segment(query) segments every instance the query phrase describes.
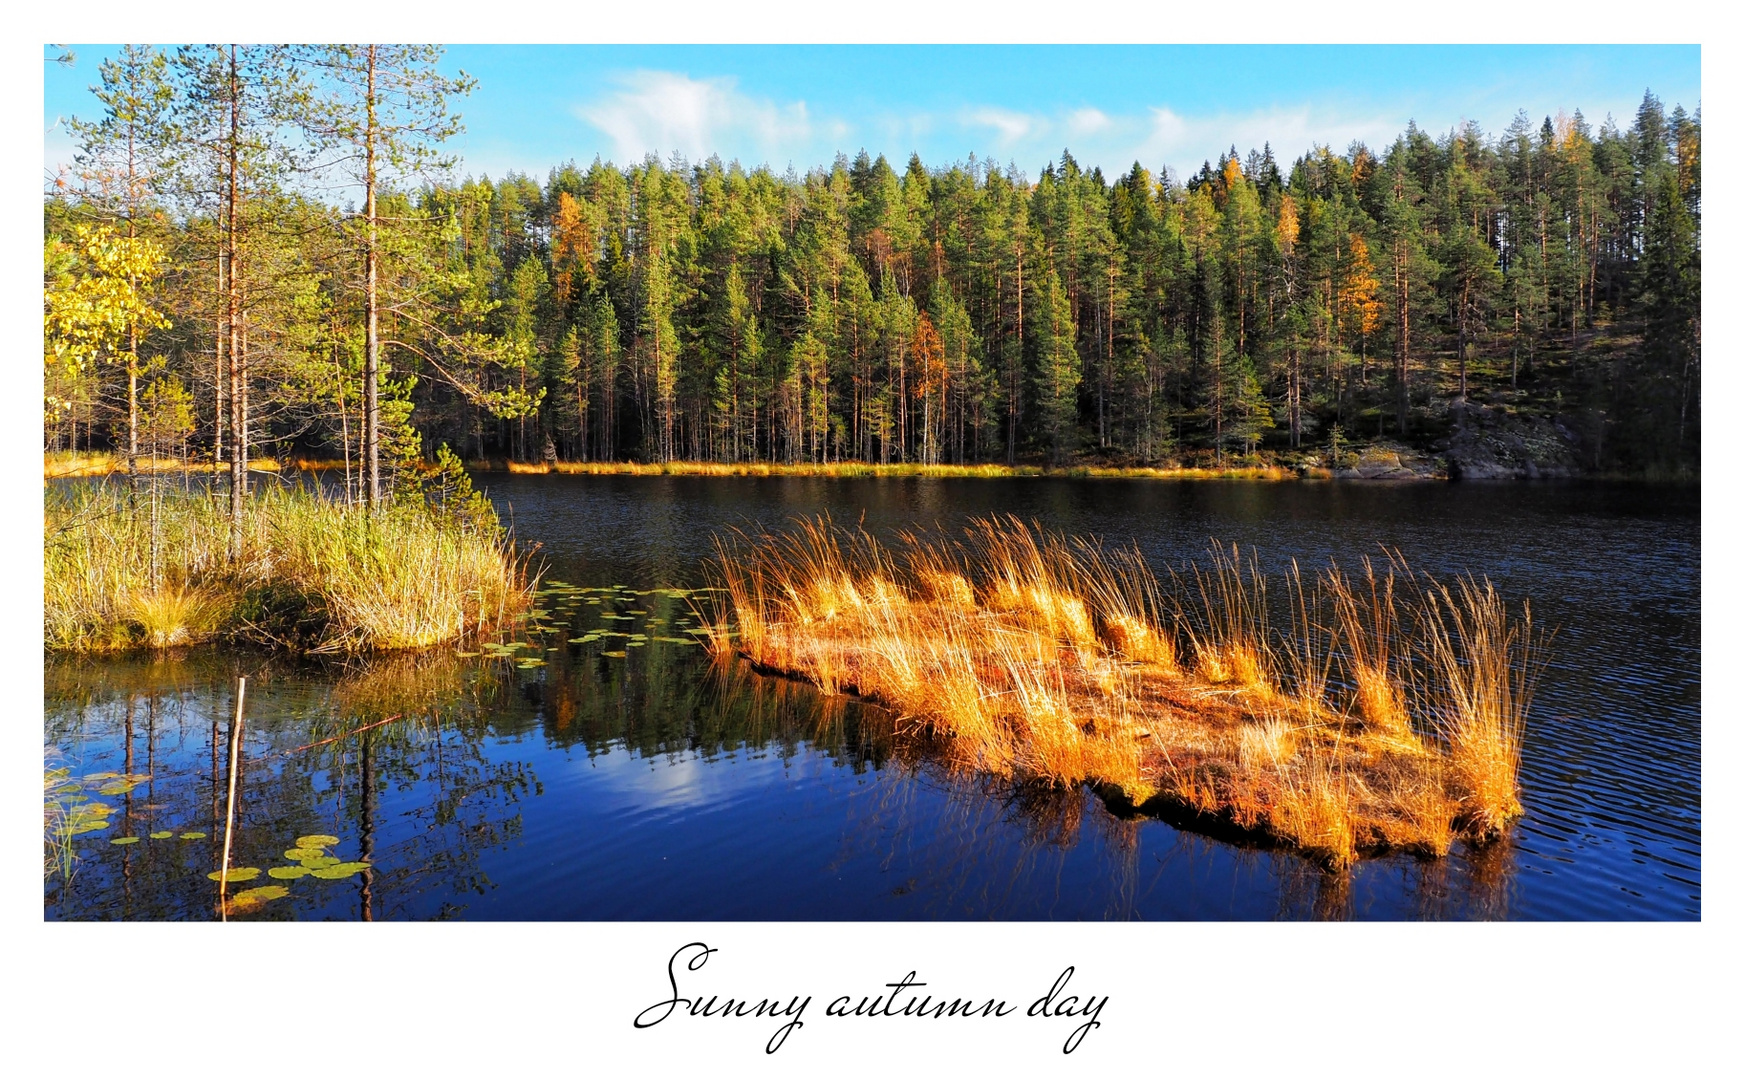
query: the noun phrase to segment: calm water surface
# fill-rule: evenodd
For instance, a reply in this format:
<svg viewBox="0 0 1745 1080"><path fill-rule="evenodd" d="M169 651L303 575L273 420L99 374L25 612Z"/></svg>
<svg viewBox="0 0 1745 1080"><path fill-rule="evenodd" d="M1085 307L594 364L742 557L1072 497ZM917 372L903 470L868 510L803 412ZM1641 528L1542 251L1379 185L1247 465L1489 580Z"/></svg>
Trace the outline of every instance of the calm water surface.
<svg viewBox="0 0 1745 1080"><path fill-rule="evenodd" d="M488 476L482 480L523 541L538 541L548 578L578 588L544 598L551 633L526 636L541 664L439 654L338 665L205 649L179 658L46 662L45 763L69 771L60 798L108 805L107 826L73 838L76 871L45 883L45 916L52 919L213 919L225 790L223 757L238 674L249 676L234 864L263 871L244 887L283 884L288 893L238 917L269 919L1693 919L1701 916L1699 493L1694 489L1592 484L1382 484ZM1153 820L1119 818L1088 792L1036 792L943 772L881 712L707 660L690 640L690 600L659 589L700 586L716 533L822 512L877 532L921 525L954 528L971 516L1008 512L1058 530L1138 545L1157 570L1202 556L1211 538L1254 547L1274 570L1296 557L1307 569L1396 547L1419 571L1484 574L1558 632L1529 724L1523 762L1525 816L1505 841L1431 862L1403 856L1363 860L1349 875L1327 875L1289 852L1220 842ZM341 880L269 878L297 837L334 836L328 855L371 867ZM104 772L149 777L124 792ZM641 636L574 641L600 629Z"/></svg>

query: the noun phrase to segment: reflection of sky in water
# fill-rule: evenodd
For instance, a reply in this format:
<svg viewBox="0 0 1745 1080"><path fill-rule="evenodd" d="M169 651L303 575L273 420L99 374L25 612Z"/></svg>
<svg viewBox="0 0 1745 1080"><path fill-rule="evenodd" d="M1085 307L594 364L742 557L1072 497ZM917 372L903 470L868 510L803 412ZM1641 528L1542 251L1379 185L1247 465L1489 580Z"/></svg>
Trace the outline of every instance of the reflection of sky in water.
<svg viewBox="0 0 1745 1080"><path fill-rule="evenodd" d="M587 772L585 781L616 798L622 807L677 809L688 809L711 806L719 808L743 795L747 789L761 786L761 773L746 760L748 755L736 754L708 761L695 754L644 756L622 748L572 762L571 769Z"/></svg>

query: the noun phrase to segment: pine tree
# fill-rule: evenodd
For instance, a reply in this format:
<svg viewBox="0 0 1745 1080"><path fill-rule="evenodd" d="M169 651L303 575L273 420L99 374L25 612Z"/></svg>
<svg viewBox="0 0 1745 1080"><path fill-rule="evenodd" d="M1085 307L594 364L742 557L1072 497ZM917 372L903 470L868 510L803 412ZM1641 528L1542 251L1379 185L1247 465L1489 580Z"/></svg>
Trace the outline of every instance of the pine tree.
<svg viewBox="0 0 1745 1080"><path fill-rule="evenodd" d="M363 295L365 311L364 426L365 487L369 504L376 506L382 501L379 385L383 368L381 358L380 234L385 221L378 212L378 185L384 180L403 180L447 169L453 161L440 155L436 147L461 130L459 116L448 111L448 97L467 94L474 84L464 74L452 79L440 74L436 66L442 53L440 46L366 44L325 46L302 50L299 59L324 73L326 94L310 97L296 114L302 129L317 149L338 153L337 166L363 188L363 206L358 221L364 254Z"/></svg>
<svg viewBox="0 0 1745 1080"><path fill-rule="evenodd" d="M1050 269L1038 294L1038 310L1032 321L1035 344L1036 369L1034 377L1039 419L1047 438L1051 459L1056 464L1063 463L1077 448L1077 400L1082 373L1079 355L1074 344L1076 333L1071 309L1057 273Z"/></svg>

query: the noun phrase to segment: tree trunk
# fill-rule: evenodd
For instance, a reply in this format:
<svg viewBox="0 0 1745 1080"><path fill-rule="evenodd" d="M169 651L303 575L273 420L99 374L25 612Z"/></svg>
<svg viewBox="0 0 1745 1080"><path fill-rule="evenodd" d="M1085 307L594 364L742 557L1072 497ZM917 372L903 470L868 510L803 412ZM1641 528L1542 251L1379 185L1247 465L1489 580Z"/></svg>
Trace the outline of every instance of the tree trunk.
<svg viewBox="0 0 1745 1080"><path fill-rule="evenodd" d="M228 351L231 442L229 507L230 517L230 561L234 563L241 558L244 501L247 494L247 377L245 347L242 331L242 271L241 248L238 238L240 200L239 193L240 118L239 82L234 44L229 50L229 92L230 132L227 148L227 190L226 227L227 266L226 321Z"/></svg>
<svg viewBox="0 0 1745 1080"><path fill-rule="evenodd" d="M1407 378L1409 359L1410 307L1409 292L1409 274L1405 265L1406 254L1402 240L1397 248L1396 259L1397 328L1395 348L1395 384L1398 434L1403 437L1407 430L1407 416L1409 401Z"/></svg>
<svg viewBox="0 0 1745 1080"><path fill-rule="evenodd" d="M381 502L379 409L378 254L376 199L376 45L367 46L367 74L365 156L366 277L365 285L366 331L364 433L367 498L370 506L375 509Z"/></svg>

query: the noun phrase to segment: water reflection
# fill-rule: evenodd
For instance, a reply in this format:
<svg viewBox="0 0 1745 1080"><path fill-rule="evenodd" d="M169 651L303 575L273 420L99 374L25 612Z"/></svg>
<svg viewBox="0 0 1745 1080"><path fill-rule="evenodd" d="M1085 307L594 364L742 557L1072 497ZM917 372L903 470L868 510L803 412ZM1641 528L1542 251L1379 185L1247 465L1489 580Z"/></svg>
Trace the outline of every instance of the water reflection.
<svg viewBox="0 0 1745 1080"><path fill-rule="evenodd" d="M338 836L337 855L370 867L341 881L291 880L289 895L232 917L268 919L436 919L462 917L646 917L1047 918L1225 917L1198 898L1209 877L1271 878L1278 918L1351 918L1351 883L1285 853L1245 851L1153 821L1115 815L1090 791L1002 781L956 769L883 710L678 650L613 665L582 647L557 651L541 671L522 670L505 661L434 654L334 665L205 654L102 665L48 664L48 736L84 774L135 761L150 778L126 797L112 830L80 838L78 873L44 889L49 918L198 919L215 917L217 888L207 879L222 846L224 761L238 673L250 679L232 865L262 869L287 866L285 851L302 834ZM1405 892L1411 917L1461 917L1449 872L1421 868ZM539 835L566 834L565 819L611 824L610 834L572 845L528 844L530 817ZM669 845L686 852L684 870L622 864L624 849ZM589 783L575 784L572 750L590 767Z"/></svg>
<svg viewBox="0 0 1745 1080"><path fill-rule="evenodd" d="M539 624L504 658L445 652L339 663L204 651L177 656L45 662L45 744L78 777L107 771L148 778L113 797L109 827L73 838L80 861L70 885L57 874L44 882L48 919L213 919L229 737L237 675L249 677L234 864L269 872L303 834L338 836L334 856L370 866L341 880L286 879L289 894L240 917L259 919L1440 919L1700 917L1700 696L1694 510L1645 509L1615 494L1495 488L1486 501L1442 487L1377 498L1357 488L1299 489L1289 485L1029 485L748 481L736 487L671 477L500 489L521 530L545 543L552 577L595 587L553 590ZM1171 822L1115 815L1093 791L1016 785L959 771L884 711L709 659L687 640L692 598L643 586L692 583L717 527L823 510L876 527L953 522L996 503L1054 526L1139 544L1159 562L1196 554L1213 534L1311 564L1387 540L1425 569L1485 572L1563 629L1526 746L1526 817L1506 841L1431 860L1368 859L1342 877L1285 852L1201 834Z"/></svg>

